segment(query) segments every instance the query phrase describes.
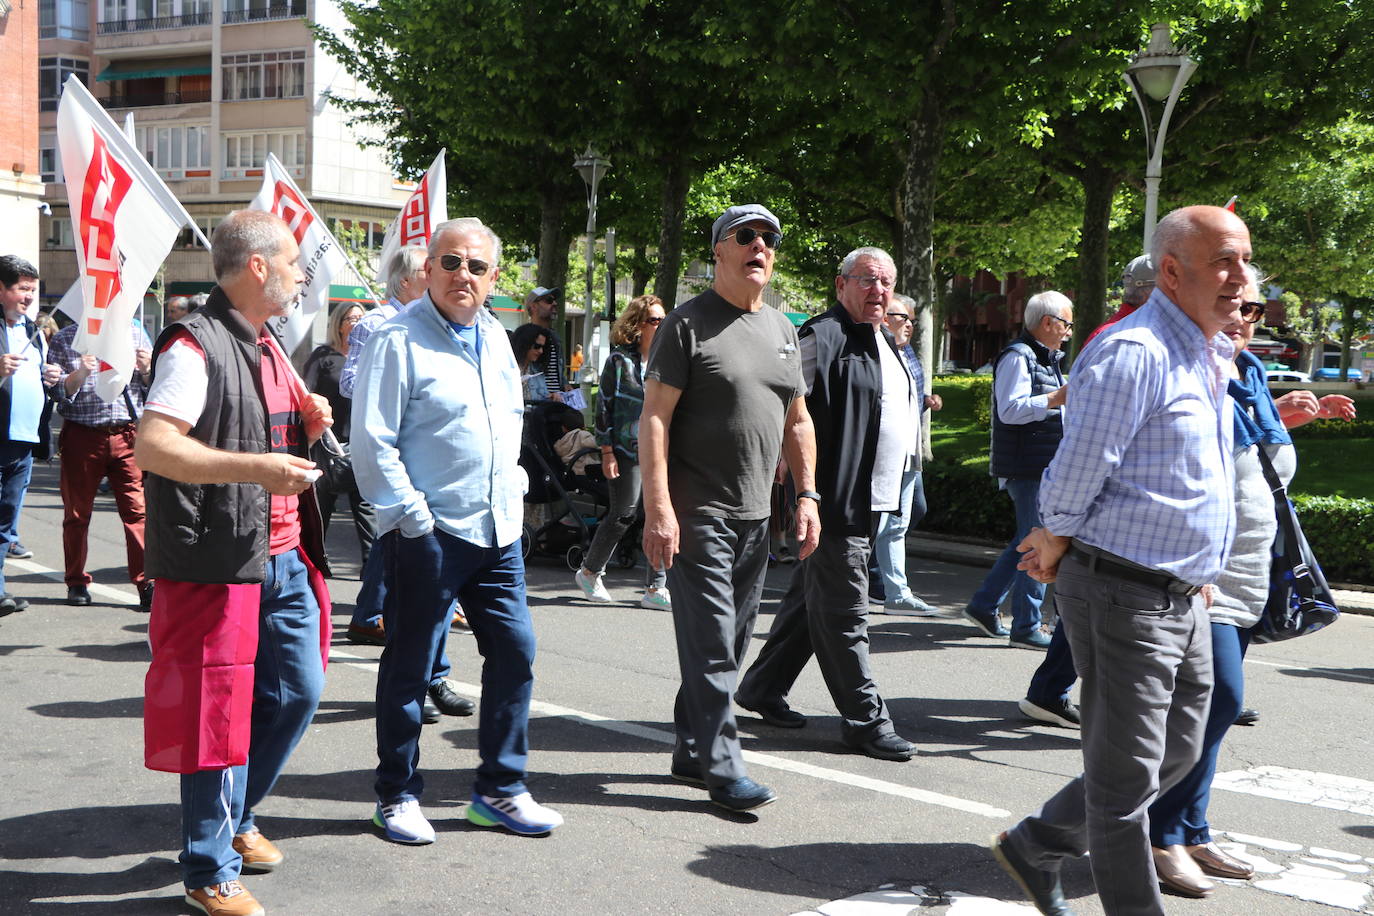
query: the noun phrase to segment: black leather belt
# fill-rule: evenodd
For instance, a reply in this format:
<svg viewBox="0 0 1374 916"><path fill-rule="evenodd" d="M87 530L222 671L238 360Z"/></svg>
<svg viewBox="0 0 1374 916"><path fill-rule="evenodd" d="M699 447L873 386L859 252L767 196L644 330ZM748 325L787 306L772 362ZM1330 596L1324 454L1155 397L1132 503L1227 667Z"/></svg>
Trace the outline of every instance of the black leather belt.
<svg viewBox="0 0 1374 916"><path fill-rule="evenodd" d="M1068 554L1084 564L1091 572L1100 570L1115 577L1186 597L1194 596L1201 591L1202 586L1192 585L1161 571L1152 571L1124 561L1107 552L1073 542L1069 547Z"/></svg>

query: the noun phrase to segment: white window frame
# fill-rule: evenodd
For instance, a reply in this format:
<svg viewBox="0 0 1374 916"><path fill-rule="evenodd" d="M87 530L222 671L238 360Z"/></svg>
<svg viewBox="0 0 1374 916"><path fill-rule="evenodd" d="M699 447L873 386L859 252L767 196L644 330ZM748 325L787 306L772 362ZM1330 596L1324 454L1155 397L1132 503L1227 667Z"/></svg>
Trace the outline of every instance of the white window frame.
<svg viewBox="0 0 1374 916"><path fill-rule="evenodd" d="M135 145L161 177L169 179L186 179L189 172L200 172L205 174L189 177L196 178L211 176L211 128L208 123L188 124L174 122L165 124L155 123L135 126ZM199 137L198 150L191 140L193 136ZM196 152L193 162L191 153Z"/></svg>
<svg viewBox="0 0 1374 916"><path fill-rule="evenodd" d="M252 51L221 55L222 77L221 102L301 98L305 97L305 63L308 55L305 48L273 51ZM273 91L268 91L269 82L275 87Z"/></svg>
<svg viewBox="0 0 1374 916"><path fill-rule="evenodd" d="M297 178L304 177L305 155L305 134L303 130L288 130L284 131L249 131L224 133L221 140L222 164L221 179L240 179L260 176L265 165L267 152L274 152L292 176Z"/></svg>

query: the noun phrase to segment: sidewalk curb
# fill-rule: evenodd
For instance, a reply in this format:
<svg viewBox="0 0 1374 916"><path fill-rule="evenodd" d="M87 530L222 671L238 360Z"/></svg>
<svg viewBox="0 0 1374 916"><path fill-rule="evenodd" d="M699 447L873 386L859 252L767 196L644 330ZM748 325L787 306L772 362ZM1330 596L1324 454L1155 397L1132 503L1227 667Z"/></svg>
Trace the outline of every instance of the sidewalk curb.
<svg viewBox="0 0 1374 916"><path fill-rule="evenodd" d="M969 566L988 568L994 565L1003 548L989 543L943 537L936 535L910 534L907 540L907 552L910 556ZM1333 587L1332 591L1341 612L1366 616L1374 616L1374 593L1358 590L1341 589Z"/></svg>

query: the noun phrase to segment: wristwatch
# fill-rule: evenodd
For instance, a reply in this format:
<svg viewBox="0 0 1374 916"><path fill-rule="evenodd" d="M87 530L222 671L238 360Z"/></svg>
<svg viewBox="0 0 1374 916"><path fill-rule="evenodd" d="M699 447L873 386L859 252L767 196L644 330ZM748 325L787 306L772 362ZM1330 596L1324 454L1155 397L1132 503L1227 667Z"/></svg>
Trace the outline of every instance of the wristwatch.
<svg viewBox="0 0 1374 916"><path fill-rule="evenodd" d="M821 495L817 492L809 490L805 490L797 492L797 500L799 501L804 498L809 498L819 505L821 501Z"/></svg>

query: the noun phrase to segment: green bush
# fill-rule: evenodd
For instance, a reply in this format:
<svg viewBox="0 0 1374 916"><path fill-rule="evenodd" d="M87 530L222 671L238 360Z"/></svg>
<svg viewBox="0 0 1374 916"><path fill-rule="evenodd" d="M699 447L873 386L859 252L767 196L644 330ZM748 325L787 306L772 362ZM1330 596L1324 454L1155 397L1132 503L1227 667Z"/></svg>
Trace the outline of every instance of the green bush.
<svg viewBox="0 0 1374 916"><path fill-rule="evenodd" d="M1304 532L1328 580L1337 582L1374 583L1374 508L1374 500L1323 496L1294 495L1292 499Z"/></svg>
<svg viewBox="0 0 1374 916"><path fill-rule="evenodd" d="M1317 420L1289 431L1295 439L1330 439L1369 438L1374 437L1374 418L1360 417L1353 421L1334 419Z"/></svg>
<svg viewBox="0 0 1374 916"><path fill-rule="evenodd" d="M966 464L935 459L924 464L922 478L928 512L919 526L920 530L954 534L997 541L1008 541L1015 532L1014 510L1009 497L999 491L996 480L988 474L986 460Z"/></svg>

